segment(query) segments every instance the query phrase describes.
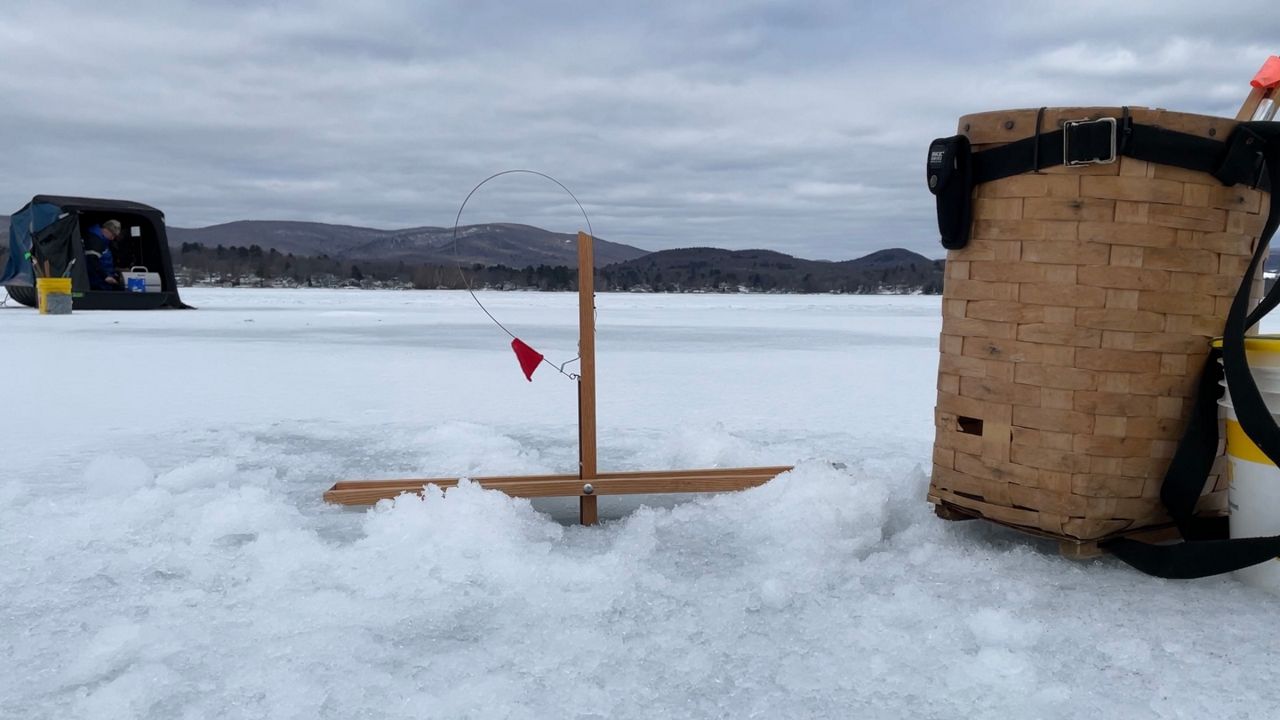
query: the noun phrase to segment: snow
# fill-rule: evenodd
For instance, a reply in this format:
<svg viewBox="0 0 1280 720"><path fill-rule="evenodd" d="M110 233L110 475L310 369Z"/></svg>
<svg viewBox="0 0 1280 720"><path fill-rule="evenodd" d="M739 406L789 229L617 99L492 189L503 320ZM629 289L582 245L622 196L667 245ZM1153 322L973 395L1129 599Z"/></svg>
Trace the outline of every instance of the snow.
<svg viewBox="0 0 1280 720"><path fill-rule="evenodd" d="M986 524L938 521L924 499L931 445L940 300L928 297L601 294L598 298L600 467L619 470L796 463L796 469L753 491L715 496L602 498L600 527L576 526L576 500L521 501L468 484L359 511L323 505L321 492L338 479L566 472L576 467L575 385L545 365L526 383L502 333L462 292L208 290L184 291L195 312L93 313L43 318L28 309L0 308L10 378L0 491L0 717L43 718L851 718L1093 718L1269 717L1280 707L1273 626L1280 598L1225 578L1175 583L1142 576L1109 560L1062 560L1053 545ZM485 292L485 305L512 330L559 365L576 354L575 295Z"/></svg>

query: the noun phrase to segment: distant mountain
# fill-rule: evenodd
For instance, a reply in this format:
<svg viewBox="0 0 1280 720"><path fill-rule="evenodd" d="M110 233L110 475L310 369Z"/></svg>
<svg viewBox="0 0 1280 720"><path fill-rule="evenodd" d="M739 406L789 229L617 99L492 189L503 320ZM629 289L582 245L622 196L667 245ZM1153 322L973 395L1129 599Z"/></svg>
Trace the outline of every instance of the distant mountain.
<svg viewBox="0 0 1280 720"><path fill-rule="evenodd" d="M894 268L922 261L929 261L925 257L914 252L899 248L895 248L877 251L854 260L846 261L836 264L852 265L862 268Z"/></svg>
<svg viewBox="0 0 1280 720"><path fill-rule="evenodd" d="M505 265L511 267L535 266L539 265L577 267L577 234L556 233L528 225L503 223L459 227L455 250L453 228L420 228L398 232L388 237L376 239L346 251L346 256L445 264L460 262L464 264ZM594 258L596 266L633 259L648 254L646 250L597 238L593 244Z"/></svg>
<svg viewBox="0 0 1280 720"><path fill-rule="evenodd" d="M600 274L607 288L621 290L648 289L656 291L677 291L695 289L730 289L745 287L754 290L867 293L917 291L936 294L942 287L943 263L904 249L882 250L854 260L839 262L806 260L770 250L733 251L715 248L684 248L655 252L637 259L602 267Z"/></svg>
<svg viewBox="0 0 1280 720"><path fill-rule="evenodd" d="M517 267L551 265L577 266L576 234L556 233L526 225L508 223L463 226L459 228L456 255L452 228L425 227L390 230L307 222L275 221L239 221L203 228L168 227L170 244L179 248L183 243L197 243L210 248L220 245L246 247L256 245L263 249L301 256L325 256L342 259L404 262L414 264L475 264ZM594 247L597 265L629 260L647 254L642 249L597 238Z"/></svg>
<svg viewBox="0 0 1280 720"><path fill-rule="evenodd" d="M274 249L283 254L290 253L307 256L339 256L345 249L365 243L388 232L369 228L310 222L244 220L198 228L167 227L170 246L185 243L198 243L212 248L218 245L247 247L256 245L264 249Z"/></svg>

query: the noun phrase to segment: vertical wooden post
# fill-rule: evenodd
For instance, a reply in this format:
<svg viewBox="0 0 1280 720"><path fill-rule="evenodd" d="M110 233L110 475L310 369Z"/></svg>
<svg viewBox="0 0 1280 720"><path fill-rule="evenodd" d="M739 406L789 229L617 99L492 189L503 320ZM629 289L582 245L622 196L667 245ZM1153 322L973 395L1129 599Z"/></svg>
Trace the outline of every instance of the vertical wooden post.
<svg viewBox="0 0 1280 720"><path fill-rule="evenodd" d="M580 359L580 373L578 389L579 405L579 420L580 478L585 485L598 477L597 461L594 323L594 272L593 239L589 234L578 232L579 325L580 329L579 351ZM586 526L597 523L597 496L585 494L580 496L580 522Z"/></svg>

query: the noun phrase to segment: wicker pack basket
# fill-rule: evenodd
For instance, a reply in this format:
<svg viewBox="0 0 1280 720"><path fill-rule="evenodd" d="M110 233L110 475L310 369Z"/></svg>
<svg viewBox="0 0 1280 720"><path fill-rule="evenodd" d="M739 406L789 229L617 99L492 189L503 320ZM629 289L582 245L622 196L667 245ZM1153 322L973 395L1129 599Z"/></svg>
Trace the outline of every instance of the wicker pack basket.
<svg viewBox="0 0 1280 720"><path fill-rule="evenodd" d="M1219 334L1265 221L1266 194L1240 185L1226 188L1208 174L1121 157L1117 163L1043 169L978 185L974 192L972 234L967 247L947 252L932 481L928 498L940 512L980 517L1068 541L1094 541L1169 524L1158 495L1163 477L1188 418L1210 338ZM1037 109L965 115L959 125L976 151L1036 134ZM1131 107L1133 121L1206 137L1225 139L1237 123L1228 119ZM1122 108L1049 108L1042 113L1041 131L1058 130L1066 120L1120 116ZM1198 511L1211 513L1226 511L1226 480L1219 474L1208 483ZM1255 299L1262 295L1260 276L1253 289Z"/></svg>

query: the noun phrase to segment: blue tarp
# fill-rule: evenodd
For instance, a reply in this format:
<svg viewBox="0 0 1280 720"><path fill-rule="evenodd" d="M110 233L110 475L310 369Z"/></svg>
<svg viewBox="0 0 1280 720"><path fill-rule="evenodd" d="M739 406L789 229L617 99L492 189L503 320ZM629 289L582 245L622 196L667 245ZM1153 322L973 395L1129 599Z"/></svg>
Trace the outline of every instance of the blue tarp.
<svg viewBox="0 0 1280 720"><path fill-rule="evenodd" d="M34 277L30 263L25 257L32 247L31 235L43 229L55 221L62 212L59 206L48 203L30 203L10 217L9 242L9 254L4 271L0 278L0 283L30 286L34 285Z"/></svg>

